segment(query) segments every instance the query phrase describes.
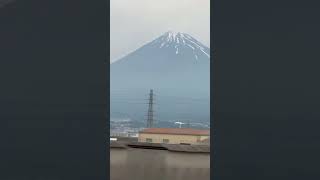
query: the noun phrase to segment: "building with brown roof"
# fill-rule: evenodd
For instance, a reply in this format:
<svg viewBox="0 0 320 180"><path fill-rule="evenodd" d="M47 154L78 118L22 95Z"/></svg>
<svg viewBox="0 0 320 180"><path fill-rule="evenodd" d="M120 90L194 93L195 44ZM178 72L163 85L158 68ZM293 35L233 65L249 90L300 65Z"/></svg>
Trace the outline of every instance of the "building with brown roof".
<svg viewBox="0 0 320 180"><path fill-rule="evenodd" d="M138 142L142 142L155 143L176 144L208 144L209 142L210 134L210 130L205 130L186 128L148 128L139 132Z"/></svg>

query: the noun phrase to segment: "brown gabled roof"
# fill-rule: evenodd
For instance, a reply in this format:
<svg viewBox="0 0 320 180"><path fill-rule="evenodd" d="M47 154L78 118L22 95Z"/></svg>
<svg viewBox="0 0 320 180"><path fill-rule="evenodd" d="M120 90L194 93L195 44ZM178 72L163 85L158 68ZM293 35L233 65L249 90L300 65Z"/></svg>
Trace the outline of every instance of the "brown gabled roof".
<svg viewBox="0 0 320 180"><path fill-rule="evenodd" d="M140 133L155 134L167 134L184 135L210 135L210 130L190 129L192 128L148 128L141 131L140 132Z"/></svg>

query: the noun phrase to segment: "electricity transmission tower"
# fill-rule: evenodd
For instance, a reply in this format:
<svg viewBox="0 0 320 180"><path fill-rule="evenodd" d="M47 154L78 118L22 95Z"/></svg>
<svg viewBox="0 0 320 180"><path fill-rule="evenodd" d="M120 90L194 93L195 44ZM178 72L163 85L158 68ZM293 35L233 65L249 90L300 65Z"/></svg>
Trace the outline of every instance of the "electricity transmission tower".
<svg viewBox="0 0 320 180"><path fill-rule="evenodd" d="M153 112L154 114L153 108L154 100L154 96L153 91L151 88L149 95L148 106L147 121L147 128L152 128L153 126L154 117L152 116L154 116Z"/></svg>

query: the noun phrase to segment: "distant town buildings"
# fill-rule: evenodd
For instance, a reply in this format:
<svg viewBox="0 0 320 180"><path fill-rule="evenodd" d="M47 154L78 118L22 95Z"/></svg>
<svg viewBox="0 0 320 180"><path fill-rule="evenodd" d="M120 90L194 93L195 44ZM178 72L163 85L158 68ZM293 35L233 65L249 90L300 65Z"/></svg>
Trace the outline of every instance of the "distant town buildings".
<svg viewBox="0 0 320 180"><path fill-rule="evenodd" d="M138 133L134 132L110 132L110 137L138 137Z"/></svg>
<svg viewBox="0 0 320 180"><path fill-rule="evenodd" d="M176 144L209 144L210 142L210 130L203 130L187 128L147 128L139 132L138 141L141 142L155 143Z"/></svg>

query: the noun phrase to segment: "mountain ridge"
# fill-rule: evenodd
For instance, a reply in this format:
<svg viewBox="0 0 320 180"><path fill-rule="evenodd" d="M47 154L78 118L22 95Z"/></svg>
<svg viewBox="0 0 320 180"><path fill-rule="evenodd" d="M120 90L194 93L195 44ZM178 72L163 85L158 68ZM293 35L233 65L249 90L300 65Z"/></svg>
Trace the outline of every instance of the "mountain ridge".
<svg viewBox="0 0 320 180"><path fill-rule="evenodd" d="M166 109L164 112L175 111L180 114L186 111L195 110L194 114L199 114L195 118L201 116L201 119L209 119L210 76L210 49L186 33L174 32L168 31L161 36L153 40L110 65L110 83L111 103L118 99L112 96L120 90L128 92L123 96L128 98L135 97L145 99L150 89L154 89L155 93L160 95L174 97L172 98L161 102L161 108ZM198 107L191 107L199 105L190 103L188 109L179 108L176 104L178 100L175 98L180 96L194 98L203 98L208 100L204 102L203 110ZM116 111L130 109L130 105L124 105L114 104L111 109ZM145 114L146 107L141 106L141 109L132 108ZM204 114L206 118L202 115Z"/></svg>
<svg viewBox="0 0 320 180"><path fill-rule="evenodd" d="M194 38L190 35L186 33L170 31L166 32L160 36L148 42L131 52L111 63L111 65L117 63L117 62L122 60L127 56L129 56L144 47L152 45L152 46L156 46L160 44L159 48L167 48L170 44L171 43L176 42L175 47L176 51L176 54L179 54L178 46L184 45L194 50L195 49L200 48L210 59L210 48L200 42ZM194 45L190 45L190 42L193 44ZM186 43L187 40L189 43ZM198 58L195 55L196 59ZM196 47L193 46L196 45Z"/></svg>

